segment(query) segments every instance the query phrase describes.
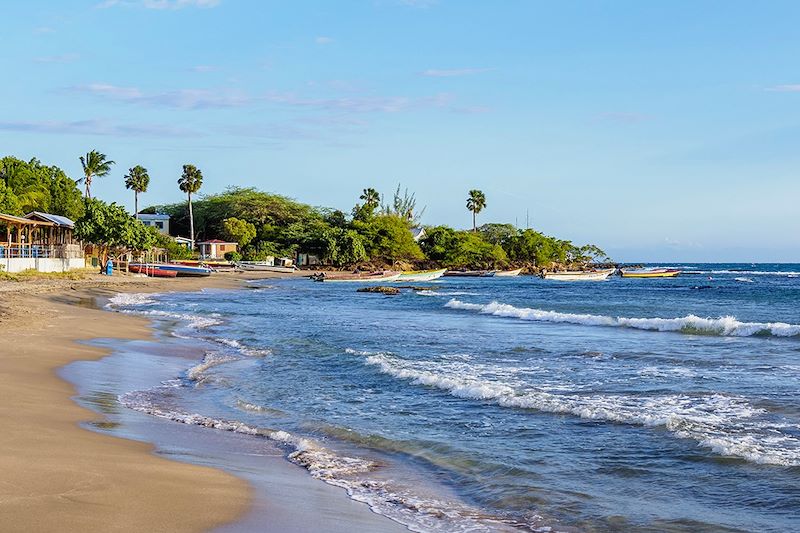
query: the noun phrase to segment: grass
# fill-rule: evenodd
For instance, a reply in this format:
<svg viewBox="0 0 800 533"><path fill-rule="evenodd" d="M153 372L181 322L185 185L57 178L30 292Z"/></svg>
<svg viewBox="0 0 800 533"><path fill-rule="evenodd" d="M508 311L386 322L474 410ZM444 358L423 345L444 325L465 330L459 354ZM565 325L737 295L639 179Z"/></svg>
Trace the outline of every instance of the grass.
<svg viewBox="0 0 800 533"><path fill-rule="evenodd" d="M42 272L32 269L26 270L16 273L11 273L0 271L0 281L10 281L17 282L39 280L80 280L85 278L87 274L94 273L98 269L92 268L82 269L65 272Z"/></svg>

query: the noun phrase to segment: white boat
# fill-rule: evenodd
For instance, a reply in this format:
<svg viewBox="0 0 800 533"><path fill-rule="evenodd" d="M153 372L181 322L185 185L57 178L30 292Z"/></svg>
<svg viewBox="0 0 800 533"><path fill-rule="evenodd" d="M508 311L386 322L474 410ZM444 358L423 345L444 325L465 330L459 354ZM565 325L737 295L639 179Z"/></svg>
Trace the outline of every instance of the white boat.
<svg viewBox="0 0 800 533"><path fill-rule="evenodd" d="M327 274L323 273L311 278L316 281L329 282L371 283L386 282L392 282L396 281L401 277L401 272L386 272L361 273L355 274Z"/></svg>
<svg viewBox="0 0 800 533"><path fill-rule="evenodd" d="M239 269L246 271L258 271L282 273L292 273L296 271L298 267L292 266L278 266L266 263L267 262L237 262L236 264Z"/></svg>
<svg viewBox="0 0 800 533"><path fill-rule="evenodd" d="M404 282L425 282L432 281L441 277L446 273L446 269L441 269L437 270L413 271L402 272L397 281Z"/></svg>
<svg viewBox="0 0 800 533"><path fill-rule="evenodd" d="M497 271L495 274L496 277L515 277L520 275L523 269L521 268L517 269L504 271Z"/></svg>
<svg viewBox="0 0 800 533"><path fill-rule="evenodd" d="M562 281L601 281L605 280L615 272L615 269L603 269L605 270L589 271L575 271L553 272L549 272L544 275L544 279Z"/></svg>

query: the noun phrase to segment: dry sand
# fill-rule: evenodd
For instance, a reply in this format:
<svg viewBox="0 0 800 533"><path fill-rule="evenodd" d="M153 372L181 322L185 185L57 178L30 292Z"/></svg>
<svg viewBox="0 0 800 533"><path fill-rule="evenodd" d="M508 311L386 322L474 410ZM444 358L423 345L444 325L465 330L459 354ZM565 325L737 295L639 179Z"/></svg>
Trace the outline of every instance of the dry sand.
<svg viewBox="0 0 800 533"><path fill-rule="evenodd" d="M222 275L210 280L161 280L126 277L107 278L95 275L80 281L56 280L0 283L0 330L4 334L0 354L0 527L4 531L200 531L234 521L248 509L253 493L248 483L219 470L171 461L154 455L149 444L115 438L79 428L81 422L100 420L100 416L75 404L70 398L75 394L73 387L56 376L57 369L74 360L100 358L107 354L103 350L74 342L98 337L135 339L151 337L145 320L98 310L86 305L76 305L96 294L124 291L194 290L204 286L236 286L241 277Z"/></svg>

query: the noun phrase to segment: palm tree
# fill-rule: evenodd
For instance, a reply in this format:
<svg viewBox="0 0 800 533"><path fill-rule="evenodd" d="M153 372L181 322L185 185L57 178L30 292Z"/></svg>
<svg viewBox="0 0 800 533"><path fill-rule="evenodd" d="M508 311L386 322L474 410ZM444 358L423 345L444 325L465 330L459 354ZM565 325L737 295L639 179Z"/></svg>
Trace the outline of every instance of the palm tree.
<svg viewBox="0 0 800 533"><path fill-rule="evenodd" d="M105 154L100 153L95 150L93 150L79 158L83 167L84 177L79 181L84 181L85 185L85 193L87 198L91 198L91 185L93 177L102 177L107 175L110 171L111 167L115 162L107 159Z"/></svg>
<svg viewBox="0 0 800 533"><path fill-rule="evenodd" d="M130 168L128 173L125 177L125 185L127 189L134 191L135 197L135 216L138 221L139 217L138 200L138 195L147 191L150 179L147 169L138 164L137 166Z"/></svg>
<svg viewBox="0 0 800 533"><path fill-rule="evenodd" d="M467 209L473 213L473 230L477 232L476 218L477 214L481 212L486 206L486 199L484 193L479 190L470 190L466 205Z"/></svg>
<svg viewBox="0 0 800 533"><path fill-rule="evenodd" d="M364 205L372 210L376 209L380 204L380 196L378 192L373 188L364 189L360 199L364 201Z"/></svg>
<svg viewBox="0 0 800 533"><path fill-rule="evenodd" d="M191 249L194 250L195 239L193 214L192 205L192 194L198 192L202 186L203 177L201 171L191 164L184 164L182 176L178 180L179 189L188 195L188 203L190 223L190 233Z"/></svg>

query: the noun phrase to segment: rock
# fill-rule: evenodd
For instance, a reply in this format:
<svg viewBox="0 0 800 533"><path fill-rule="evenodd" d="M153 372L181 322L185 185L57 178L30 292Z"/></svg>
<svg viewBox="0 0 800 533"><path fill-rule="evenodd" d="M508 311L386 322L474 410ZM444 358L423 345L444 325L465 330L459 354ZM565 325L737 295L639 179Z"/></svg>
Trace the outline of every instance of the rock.
<svg viewBox="0 0 800 533"><path fill-rule="evenodd" d="M368 293L377 293L387 295L395 295L400 294L400 289L396 287L375 286L373 287L365 287L357 289L357 292Z"/></svg>

